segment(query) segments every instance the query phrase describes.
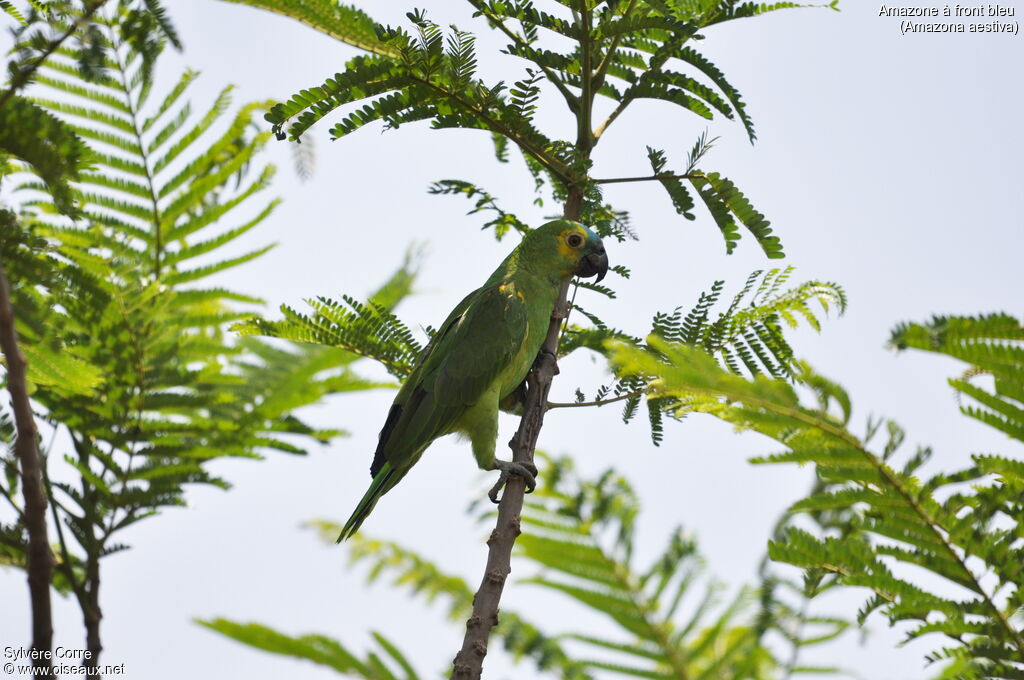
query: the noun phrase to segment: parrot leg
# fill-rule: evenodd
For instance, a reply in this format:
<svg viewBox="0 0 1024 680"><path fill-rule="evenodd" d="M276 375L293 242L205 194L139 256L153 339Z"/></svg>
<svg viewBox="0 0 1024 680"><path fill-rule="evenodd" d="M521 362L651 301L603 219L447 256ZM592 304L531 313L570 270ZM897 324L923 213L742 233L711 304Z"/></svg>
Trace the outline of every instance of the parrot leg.
<svg viewBox="0 0 1024 680"><path fill-rule="evenodd" d="M524 410L528 391L527 381L524 379L517 388L503 398L499 403L500 410L515 415L522 415Z"/></svg>
<svg viewBox="0 0 1024 680"><path fill-rule="evenodd" d="M498 495L507 482L510 476L514 475L523 478L526 484L526 493L533 492L536 486L537 467L531 463L522 463L495 459L492 465L491 470L500 470L499 479L489 492L488 496L492 502L496 504L500 502Z"/></svg>

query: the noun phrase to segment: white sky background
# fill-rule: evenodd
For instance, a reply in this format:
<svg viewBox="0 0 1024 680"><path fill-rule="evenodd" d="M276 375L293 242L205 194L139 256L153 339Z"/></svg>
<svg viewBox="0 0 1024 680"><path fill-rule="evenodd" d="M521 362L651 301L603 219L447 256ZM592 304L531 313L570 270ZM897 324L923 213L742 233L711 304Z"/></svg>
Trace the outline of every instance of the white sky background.
<svg viewBox="0 0 1024 680"><path fill-rule="evenodd" d="M675 214L661 186L651 183L608 186L606 197L631 213L641 241L608 245L611 262L632 268L632 281L614 279L619 299L580 298L613 325L642 335L655 311L691 304L717 278L734 291L752 269L793 264L795 281L817 278L839 282L850 296L847 315L826 320L820 337L809 330L792 336L799 354L850 390L858 432L868 414L891 416L908 430L908 445L933 444L937 450L931 470L963 467L972 451L1021 455L1020 447L960 414L945 379L962 369L956 362L919 354L895 355L883 346L893 325L939 313L1020 312L1021 191L1024 138L1020 130L1023 38L1004 35L900 35L899 20L877 16L879 4L849 0L841 12L792 10L712 28L701 48L743 94L760 139L752 148L738 123L714 122L709 131L722 136L705 165L728 175L768 218L785 245L787 260L770 263L746 232L735 255L726 256L720 234L706 212L694 224ZM393 392L382 391L335 398L311 415L319 423L347 428L352 435L301 459L272 453L265 462L220 462L216 470L236 484L234 490L193 489L188 507L142 522L121 538L134 549L103 561L104 663L126 663L127 677L150 680L186 677L335 678L330 670L245 648L191 623L192 616L262 622L292 634L321 632L363 651L371 630L385 631L426 675L446 670L461 640L463 626L383 585L366 587L361 574L343 570L344 549L326 545L299 524L314 518L345 519L369 483L368 465ZM499 196L502 206L535 225L560 208L532 206L532 182L520 162L494 162L487 134L473 131L432 131L419 123L382 135L376 124L334 144L327 141L329 123L315 128L317 167L310 183L297 181L287 144L272 142L267 154L280 168L270 194L286 198L270 219L235 246L238 252L275 240L280 245L265 257L221 276L220 284L266 298L270 317L277 306L317 294L365 296L391 273L414 240L429 247L414 295L398 311L410 325L437 324L463 295L480 284L514 244L515 236L497 244L463 198L427 196L428 183L443 178L469 179ZM789 466L751 467L745 458L778 448L756 435L735 436L724 424L702 416L667 425L663 447L652 448L644 418L624 427L615 408L552 411L540 447L553 454L571 453L586 475L614 466L631 479L645 505L638 529L640 560L651 558L678 523L697 533L711 572L734 588L752 582L770 529L780 512L808 489L808 472ZM185 54L167 53L159 63L160 93L186 65L204 72L190 96L198 113L227 82L237 84L235 102L284 98L337 72L356 51L278 15L207 0L166 2L186 44ZM477 470L466 444L445 438L379 505L363 529L419 551L476 586L483 569L486 529L464 513L492 480ZM644 144L663 148L678 168L705 122L663 102L640 102L619 119L596 151L595 177L649 174ZM808 653L806 664L840 664L871 680L912 680L930 675L922 663L931 641L893 649L900 636L875 617L866 645L854 633L838 644ZM514 583L531 572L523 565L514 572L503 602L552 633L579 626L608 630L594 615L536 587ZM0 646L28 644L27 592L20 572L0 576ZM552 399L570 400L574 386L593 389L601 379L600 366L580 357L563 362ZM477 32L483 54L496 39L458 3L422 3L433 20ZM71 600L56 600L56 642L67 647L82 648L81 616ZM487 678L533 678L532 666L512 667L495 644L488 658ZM481 75L490 82L521 77L516 59L481 59ZM551 134L568 134L561 99L552 96L539 120ZM392 1L369 4L376 19L396 25L413 5ZM827 599L819 610L853 615L862 597ZM505 419L500 442L512 435L514 420Z"/></svg>

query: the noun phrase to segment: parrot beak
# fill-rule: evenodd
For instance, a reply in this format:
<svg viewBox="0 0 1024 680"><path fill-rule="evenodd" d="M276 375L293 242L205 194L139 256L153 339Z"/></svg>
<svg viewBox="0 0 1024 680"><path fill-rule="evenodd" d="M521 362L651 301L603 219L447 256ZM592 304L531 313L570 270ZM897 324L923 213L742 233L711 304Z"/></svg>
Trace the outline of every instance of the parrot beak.
<svg viewBox="0 0 1024 680"><path fill-rule="evenodd" d="M608 258L603 244L599 240L582 259L575 274L583 278L597 275L595 282L600 282L605 276L608 270Z"/></svg>

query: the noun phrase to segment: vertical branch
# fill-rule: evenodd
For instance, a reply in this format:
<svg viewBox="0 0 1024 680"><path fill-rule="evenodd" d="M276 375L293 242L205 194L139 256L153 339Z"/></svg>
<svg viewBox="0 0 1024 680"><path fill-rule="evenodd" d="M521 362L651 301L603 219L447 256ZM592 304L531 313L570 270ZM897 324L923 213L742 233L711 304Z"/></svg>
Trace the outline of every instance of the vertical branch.
<svg viewBox="0 0 1024 680"><path fill-rule="evenodd" d="M100 677L95 671L103 647L101 642L100 625L102 618L102 613L99 602L100 574L98 552L90 552L86 568L86 605L83 609L83 619L86 630L86 646L90 654L89 658L83 660L81 665L90 668L86 678L96 678Z"/></svg>
<svg viewBox="0 0 1024 680"><path fill-rule="evenodd" d="M490 634L498 622L498 609L505 582L511 570L511 554L516 539L521 532L520 518L525 492L525 481L519 476L509 476L498 509L496 525L487 542L489 551L483 578L473 601L473 610L467 622L464 642L453 663L452 680L480 680ZM560 289L541 351L527 378L528 389L523 413L517 431L510 443L514 462L533 464L535 450L547 408L547 400L553 378L557 370L556 359L560 335L561 322L566 316L567 295L570 282L566 281ZM571 187L563 215L569 219L579 219L583 192L577 187Z"/></svg>
<svg viewBox="0 0 1024 680"><path fill-rule="evenodd" d="M41 461L37 439L37 431L27 391L26 362L18 347L9 285L3 265L0 263L0 348L6 360L8 389L10 393L16 428L15 453L20 463L22 491L24 498L24 522L28 535L26 562L32 614L32 651L46 652L33 659L33 668L47 668L41 674L48 675L51 667L49 656L53 636L50 594L50 586L54 562L49 543L46 521L46 497L43 487Z"/></svg>
<svg viewBox="0 0 1024 680"><path fill-rule="evenodd" d="M580 15L582 27L582 35L580 39L581 57L581 85L580 106L577 116L577 151L588 158L594 142L594 137L592 131L592 115L595 93L600 84L595 83L593 64L593 43L591 37L591 11L586 0L581 0ZM575 217L569 219L579 219L578 212Z"/></svg>
<svg viewBox="0 0 1024 680"><path fill-rule="evenodd" d="M81 666L91 668L85 676L91 680L100 676L94 672L103 648L101 641L101 622L103 617L99 602L100 580L100 561L107 535L101 532L97 535L96 528L102 529L101 515L98 506L98 489L83 476L80 480L84 527L77 537L85 553L85 572L82 582L82 596L78 597L86 634L86 648L90 653L90 658L82 660ZM73 439L80 464L85 468L90 467L91 453L91 443L86 439Z"/></svg>

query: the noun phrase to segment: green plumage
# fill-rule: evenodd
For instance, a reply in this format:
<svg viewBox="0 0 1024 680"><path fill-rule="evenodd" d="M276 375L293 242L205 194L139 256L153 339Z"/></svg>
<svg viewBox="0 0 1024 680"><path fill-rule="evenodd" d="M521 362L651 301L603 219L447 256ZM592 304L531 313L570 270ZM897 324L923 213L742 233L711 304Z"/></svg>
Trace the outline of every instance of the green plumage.
<svg viewBox="0 0 1024 680"><path fill-rule="evenodd" d="M499 266L482 286L465 297L450 313L420 357L417 364L396 397L383 427L371 469L372 483L341 532L339 542L355 533L381 497L398 483L437 437L456 432L469 437L476 462L483 469L494 469L499 403L522 384L542 345L561 285L575 274L603 276L608 264L600 238L580 223L558 219L528 233L516 249Z"/></svg>

